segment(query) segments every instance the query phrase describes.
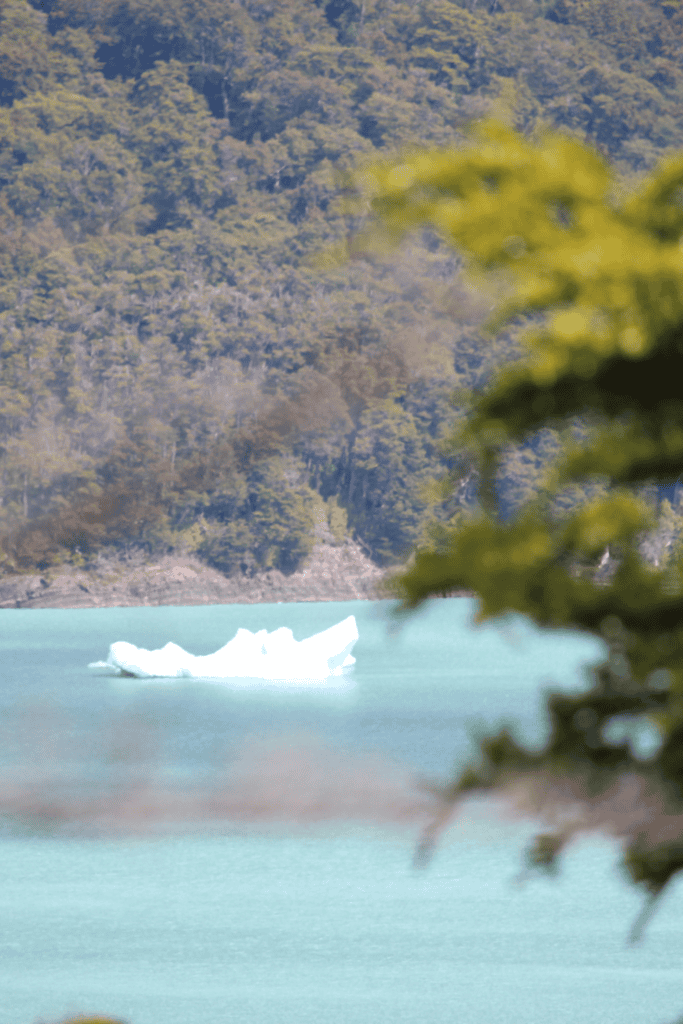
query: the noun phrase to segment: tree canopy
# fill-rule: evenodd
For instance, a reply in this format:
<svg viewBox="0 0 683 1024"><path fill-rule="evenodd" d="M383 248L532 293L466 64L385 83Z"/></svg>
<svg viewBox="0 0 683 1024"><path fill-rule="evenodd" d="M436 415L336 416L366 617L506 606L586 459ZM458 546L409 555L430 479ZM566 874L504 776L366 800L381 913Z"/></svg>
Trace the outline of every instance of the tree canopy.
<svg viewBox="0 0 683 1024"><path fill-rule="evenodd" d="M563 134L547 131L530 140L494 120L473 126L468 146L405 153L401 158L371 165L354 175L359 200L371 216L366 232L396 241L413 228L429 225L460 252L476 280L494 279L499 298L488 327L493 331L513 322L524 324L521 359L496 371L487 386L472 397L468 416L451 440L453 450L478 470L480 505L451 526L440 524L396 584L408 607L436 594L467 587L478 595L480 619L521 611L545 627L575 627L605 640L610 656L594 670L591 687L578 695L549 694L550 737L542 750L527 748L508 728L482 741L479 761L467 766L444 793L445 814L466 794L481 790L502 793L553 823L554 830L538 838L530 862L549 869L563 846L578 832L602 829L624 839L626 869L654 900L683 866L683 557L679 545L665 564L655 564L643 550L642 539L653 523L652 484L669 485L683 474L683 155L669 158L638 182L623 183L597 151ZM501 469L510 448L552 426L562 439L540 489L510 514L501 512ZM567 506L561 496L574 487L596 489L586 500ZM656 730L656 749L645 752L638 742L638 726Z"/></svg>
<svg viewBox="0 0 683 1024"><path fill-rule="evenodd" d="M463 471L459 491L444 504L430 481L460 466L441 441L465 408L448 404L452 390L483 386L495 366L517 358L519 323L493 336L479 330L485 303L462 286L459 257L429 229L399 256L361 255L344 268L316 262L316 254L356 233L360 223L344 211L339 172L360 161L408 147L464 144L462 127L472 119L505 110L523 136L548 123L598 147L628 179L683 145L682 11L669 0L423 0L333 0L203 0L127 0L112 5L71 0L0 0L0 564L4 572L43 568L60 559L89 559L101 547L191 548L230 573L272 565L288 570L308 550L313 507L345 512L349 528L379 562L396 563L433 520L446 522L475 501L475 478ZM559 437L551 428L507 453L498 493L509 513L538 489ZM649 541L653 559L661 556L683 521L675 502ZM301 540L292 546L278 541L277 508ZM566 491L565 505L584 493Z"/></svg>

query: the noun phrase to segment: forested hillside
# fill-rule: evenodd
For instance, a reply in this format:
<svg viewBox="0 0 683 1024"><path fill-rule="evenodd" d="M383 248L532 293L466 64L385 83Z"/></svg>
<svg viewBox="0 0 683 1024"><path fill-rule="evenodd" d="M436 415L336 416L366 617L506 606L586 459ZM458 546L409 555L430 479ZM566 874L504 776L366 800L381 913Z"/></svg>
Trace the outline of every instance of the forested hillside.
<svg viewBox="0 0 683 1024"><path fill-rule="evenodd" d="M614 162L626 180L683 145L683 11L675 0L329 0L127 0L118 4L99 0L0 0L0 557L5 571L21 571L66 558L80 564L101 547L192 550L227 574L271 567L291 571L311 549L314 524L323 516L339 539L349 530L381 564L400 560L433 518L450 518L470 501L467 464L441 446L460 411L448 401L455 389L479 388L495 364L516 357L516 330L491 339L480 327L492 302L465 289L456 257L428 233L396 256L364 254L342 265L323 257L362 226L346 208L339 173L362 160L414 144L456 144L467 121L493 112L528 134L551 124L592 143ZM544 466L561 440L546 430L530 446L511 452L498 485L503 505L511 508L540 484ZM431 482L449 469L463 477L455 504L444 506ZM666 505L657 552L680 532L679 515Z"/></svg>

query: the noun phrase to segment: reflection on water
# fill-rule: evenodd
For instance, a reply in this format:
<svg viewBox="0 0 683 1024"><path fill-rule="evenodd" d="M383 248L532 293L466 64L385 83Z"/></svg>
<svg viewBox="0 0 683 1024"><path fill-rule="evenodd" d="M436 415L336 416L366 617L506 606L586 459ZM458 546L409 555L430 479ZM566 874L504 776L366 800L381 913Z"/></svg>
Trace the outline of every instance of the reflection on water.
<svg viewBox="0 0 683 1024"><path fill-rule="evenodd" d="M205 773L204 778L191 777L181 769L155 765L151 752L154 740L138 726L122 734L117 730L101 738L98 761L88 763L49 758L56 753L54 740L34 746L35 760L6 766L0 782L0 820L4 834L42 833L57 836L153 835L165 831L214 831L223 824L277 822L303 825L343 820L387 824L423 824L434 811L435 801L411 772L396 767L380 755L356 754L332 749L308 733L246 739L222 772Z"/></svg>

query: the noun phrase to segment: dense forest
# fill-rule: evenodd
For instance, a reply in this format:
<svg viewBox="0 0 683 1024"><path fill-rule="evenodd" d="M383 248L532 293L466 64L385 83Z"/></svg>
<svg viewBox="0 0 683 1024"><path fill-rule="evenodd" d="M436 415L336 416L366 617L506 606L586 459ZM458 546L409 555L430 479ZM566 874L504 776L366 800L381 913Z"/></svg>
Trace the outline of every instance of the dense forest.
<svg viewBox="0 0 683 1024"><path fill-rule="evenodd" d="M466 392L480 389L495 366L517 357L520 326L493 337L482 327L495 297L467 284L458 257L428 231L397 253L363 251L344 262L333 257L363 225L345 195L343 172L368 160L415 145L458 145L469 122L492 113L529 136L551 125L590 143L615 164L625 184L683 145L683 10L675 0L178 0L42 0L0 0L0 569L13 573L66 560L82 565L100 549L190 550L228 574L272 567L292 571L312 547L315 524L324 516L336 537L353 534L382 565L397 562L437 522L462 515L476 493L466 459L445 442L467 405ZM543 484L544 470L564 439L547 429L505 459L497 488L503 509L512 510ZM674 492L661 504L659 532L645 542L659 560L683 530ZM446 501L436 482L447 473L461 483Z"/></svg>

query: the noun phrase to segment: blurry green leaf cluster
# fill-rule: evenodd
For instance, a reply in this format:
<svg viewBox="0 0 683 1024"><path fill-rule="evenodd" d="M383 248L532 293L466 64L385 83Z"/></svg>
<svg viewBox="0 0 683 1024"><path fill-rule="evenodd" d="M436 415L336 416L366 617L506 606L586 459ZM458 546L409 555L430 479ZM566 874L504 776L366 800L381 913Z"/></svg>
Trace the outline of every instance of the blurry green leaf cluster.
<svg viewBox="0 0 683 1024"><path fill-rule="evenodd" d="M470 274L478 281L493 280L500 296L488 325L493 332L513 322L523 323L521 359L496 371L486 387L473 396L468 417L452 439L453 449L468 452L479 481L480 505L451 528L439 527L395 585L409 607L432 595L467 589L478 595L480 620L519 611L546 627L575 627L605 640L610 656L595 670L591 688L577 696L550 695L551 737L542 750L527 750L508 730L482 741L480 764L467 768L444 795L450 802L477 788L516 794L522 805L554 820L561 842L540 844L531 860L547 866L571 835L598 827L624 839L626 868L655 897L683 866L683 568L680 546L663 565L648 557L642 540L653 527L653 488L669 486L683 475L683 156L668 158L639 182L624 183L595 150L564 135L546 131L529 140L497 121L474 124L469 144L456 148L406 152L400 159L369 165L354 177L358 203L368 209L368 237L382 233L395 242L412 229L430 225L461 253ZM502 514L497 484L500 466L511 447L551 426L562 438L542 489L510 514ZM614 724L646 721L658 736L655 751L640 752L632 729L615 739ZM565 488L595 486L595 495L568 508L557 500Z"/></svg>

